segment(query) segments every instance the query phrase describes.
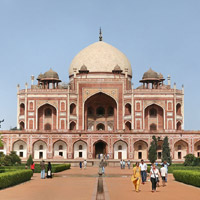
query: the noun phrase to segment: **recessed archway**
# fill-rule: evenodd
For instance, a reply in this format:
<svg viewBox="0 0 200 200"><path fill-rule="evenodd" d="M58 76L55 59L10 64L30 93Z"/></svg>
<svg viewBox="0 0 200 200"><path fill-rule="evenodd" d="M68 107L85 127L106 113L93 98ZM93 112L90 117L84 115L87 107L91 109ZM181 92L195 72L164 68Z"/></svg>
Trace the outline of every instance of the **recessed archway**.
<svg viewBox="0 0 200 200"><path fill-rule="evenodd" d="M119 141L117 141L114 145L114 159L127 159L127 145L128 147L127 143L121 140Z"/></svg>
<svg viewBox="0 0 200 200"><path fill-rule="evenodd" d="M185 159L184 158L184 155L185 157L188 153L188 143L182 140L177 141L174 145L174 159L181 160Z"/></svg>
<svg viewBox="0 0 200 200"><path fill-rule="evenodd" d="M145 109L145 129L148 130L163 130L164 128L164 111L162 107L157 105L158 104L152 104L148 106Z"/></svg>
<svg viewBox="0 0 200 200"><path fill-rule="evenodd" d="M40 140L36 141L33 145L34 159L46 159L47 157L47 145L44 141Z"/></svg>
<svg viewBox="0 0 200 200"><path fill-rule="evenodd" d="M104 128L101 129L106 131L111 130L116 130L117 126L117 105L115 100L111 97L106 94L100 92L96 94L95 94L87 99L85 102L84 108L85 124L85 129L88 130L92 130L94 131L99 130L97 124L98 126L99 123L104 124Z"/></svg>
<svg viewBox="0 0 200 200"><path fill-rule="evenodd" d="M140 140L134 143L134 159L138 160L139 159L147 159L148 157L148 145L145 141L141 140Z"/></svg>
<svg viewBox="0 0 200 200"><path fill-rule="evenodd" d="M101 140L100 140L96 142L95 142L93 146L94 158L98 158L102 157L102 156L107 154L107 143Z"/></svg>
<svg viewBox="0 0 200 200"><path fill-rule="evenodd" d="M56 141L53 146L54 152L54 158L65 158L66 160L67 156L67 146L65 142L61 140L57 141Z"/></svg>
<svg viewBox="0 0 200 200"><path fill-rule="evenodd" d="M74 159L79 158L87 159L87 146L86 142L85 142L81 140L78 140L80 141L75 142L73 146L74 152Z"/></svg>
<svg viewBox="0 0 200 200"><path fill-rule="evenodd" d="M39 106L38 113L38 129L41 130L55 130L56 128L56 123L57 119L56 115L57 117L56 109L55 107L49 104L45 104L40 107Z"/></svg>
<svg viewBox="0 0 200 200"><path fill-rule="evenodd" d="M27 156L27 145L24 141L20 140L16 141L13 145L13 151L15 151L18 156L22 158L26 158Z"/></svg>

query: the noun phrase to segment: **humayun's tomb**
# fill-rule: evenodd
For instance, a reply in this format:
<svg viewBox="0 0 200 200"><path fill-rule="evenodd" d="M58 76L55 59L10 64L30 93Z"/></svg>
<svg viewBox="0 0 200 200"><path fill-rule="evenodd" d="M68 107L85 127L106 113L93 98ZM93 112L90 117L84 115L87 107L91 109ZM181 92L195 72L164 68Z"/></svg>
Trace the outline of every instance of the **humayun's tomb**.
<svg viewBox="0 0 200 200"><path fill-rule="evenodd" d="M143 159L147 160L148 149L153 135L160 138L158 145L158 160L161 159L162 143L165 136L168 136L171 150L171 155L174 162L183 161L186 154L191 153L200 158L200 131L184 131L184 88L177 89L175 84L171 86L170 76L167 77L167 84L164 84L164 78L162 74L156 72L151 69L144 73L140 81L142 85L135 89L132 82L132 70L130 62L124 54L113 46L102 41L102 37L100 32L99 41L90 45L78 53L73 59L69 68L69 84L63 84L59 78L58 74L51 69L43 74L39 74L37 78L37 85L32 84L30 88L25 83L25 89L21 89L18 84L17 99L17 130L9 130L1 131L3 146L0 150L7 154L13 150L25 161L31 153L35 161L43 159L48 160L61 161L75 161L81 159L94 160L100 154L107 154L111 160L122 159L127 159L134 160Z"/></svg>

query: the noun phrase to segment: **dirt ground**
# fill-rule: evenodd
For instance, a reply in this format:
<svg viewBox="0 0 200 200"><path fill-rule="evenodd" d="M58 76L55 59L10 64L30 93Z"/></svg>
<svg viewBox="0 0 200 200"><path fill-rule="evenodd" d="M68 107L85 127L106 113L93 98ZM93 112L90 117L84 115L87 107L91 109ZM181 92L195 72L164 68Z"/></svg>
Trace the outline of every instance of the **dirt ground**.
<svg viewBox="0 0 200 200"><path fill-rule="evenodd" d="M10 188L5 189L0 191L0 199L5 200L60 200L64 199L73 200L91 200L96 188L97 179L98 175L98 168L94 167L88 167L86 170L75 167L72 169L55 174L54 179L40 179L40 174L34 174L32 180ZM108 191L109 199L114 200L127 200L131 199L138 200L138 199L143 200L147 199L150 200L177 200L200 199L200 188L190 186L174 181L173 176L169 175L168 183L166 187L159 187L156 193L151 193L151 184L148 180L145 185L140 185L140 192L136 193L130 180L132 170L126 169L122 170L116 167L107 167L105 173L104 179L106 183L106 188Z"/></svg>

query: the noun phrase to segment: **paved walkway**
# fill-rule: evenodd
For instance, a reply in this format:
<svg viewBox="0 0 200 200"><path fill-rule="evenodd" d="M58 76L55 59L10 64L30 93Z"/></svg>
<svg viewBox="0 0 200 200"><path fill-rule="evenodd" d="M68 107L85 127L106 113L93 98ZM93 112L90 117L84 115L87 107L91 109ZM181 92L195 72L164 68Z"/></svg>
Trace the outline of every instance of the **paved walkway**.
<svg viewBox="0 0 200 200"><path fill-rule="evenodd" d="M89 167L85 170L81 170L78 168L73 168L69 170L57 173L53 179L47 179L41 180L39 174L35 174L31 181L9 188L0 191L0 199L5 200L48 200L60 200L64 199L75 200L91 200L93 195L96 188L98 168L94 167ZM116 167L106 167L106 176L104 177L104 181L106 184L109 196L111 200L127 200L131 199L138 200L146 200L144 199L153 200L169 200L178 200L199 199L200 195L200 189L195 187L190 186L180 183L176 182L170 174L168 184L166 187L159 187L157 193L151 193L151 186L150 181L140 187L141 191L138 193L135 192L132 184L130 181L130 176L133 171L128 169L122 170Z"/></svg>

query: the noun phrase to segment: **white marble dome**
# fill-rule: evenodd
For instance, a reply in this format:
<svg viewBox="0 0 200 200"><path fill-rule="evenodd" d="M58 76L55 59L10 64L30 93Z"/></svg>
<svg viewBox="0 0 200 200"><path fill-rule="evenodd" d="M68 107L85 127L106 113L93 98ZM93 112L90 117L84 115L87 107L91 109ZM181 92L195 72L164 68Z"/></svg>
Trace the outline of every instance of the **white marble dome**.
<svg viewBox="0 0 200 200"><path fill-rule="evenodd" d="M102 41L98 41L98 42L92 44L80 51L74 58L71 63L69 70L69 75L73 75L73 69L76 68L78 72L83 65L85 65L89 71L90 72L112 72L112 71L116 65L120 66L122 73L126 73L125 72L126 67L128 70L128 74L132 76L132 70L131 65L128 59L123 53L113 46Z"/></svg>

